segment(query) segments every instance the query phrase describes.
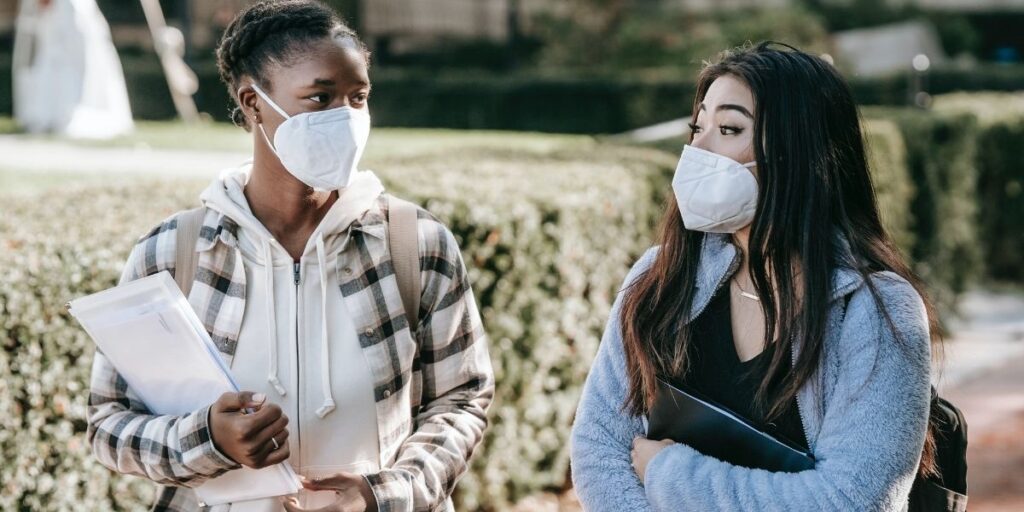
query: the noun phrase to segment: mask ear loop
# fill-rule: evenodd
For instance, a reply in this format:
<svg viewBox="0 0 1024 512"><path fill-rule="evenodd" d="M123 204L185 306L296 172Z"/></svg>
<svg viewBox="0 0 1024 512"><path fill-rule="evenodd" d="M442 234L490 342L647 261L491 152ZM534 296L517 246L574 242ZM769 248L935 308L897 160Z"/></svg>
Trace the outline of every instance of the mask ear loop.
<svg viewBox="0 0 1024 512"><path fill-rule="evenodd" d="M272 100L269 97L257 84L252 83L252 87L257 94L288 121L291 117ZM280 161L280 157L276 150L276 148L269 138L266 132L262 122L258 122L257 124L267 144L278 158Z"/></svg>
<svg viewBox="0 0 1024 512"><path fill-rule="evenodd" d="M274 109L286 119L286 120L292 118L287 113L272 100L269 97L256 83L252 83L252 86L255 92Z"/></svg>

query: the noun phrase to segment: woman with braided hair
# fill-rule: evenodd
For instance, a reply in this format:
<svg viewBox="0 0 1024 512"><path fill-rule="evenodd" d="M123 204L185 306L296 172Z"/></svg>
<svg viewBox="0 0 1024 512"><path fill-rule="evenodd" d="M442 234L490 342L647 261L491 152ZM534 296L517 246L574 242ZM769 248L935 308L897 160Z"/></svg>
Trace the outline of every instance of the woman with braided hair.
<svg viewBox="0 0 1024 512"><path fill-rule="evenodd" d="M254 136L253 160L223 173L201 195L202 209L174 214L141 239L129 256L122 283L167 270L175 273L178 230L193 218L199 227L193 280L188 297L243 392L225 394L215 403L185 415L152 415L101 352L95 355L90 395L88 435L98 461L115 471L145 477L161 485L152 510L204 510L193 488L241 467L262 468L285 461L304 479L299 495L234 503L212 508L233 511L451 511L451 493L482 437L493 392L493 377L485 336L459 248L451 231L426 211L389 196L373 172L356 170L370 132L368 50L336 13L316 0L281 0L256 3L240 13L226 29L217 52L221 76L236 104L231 119ZM393 233L408 232L410 243L393 252Z"/></svg>

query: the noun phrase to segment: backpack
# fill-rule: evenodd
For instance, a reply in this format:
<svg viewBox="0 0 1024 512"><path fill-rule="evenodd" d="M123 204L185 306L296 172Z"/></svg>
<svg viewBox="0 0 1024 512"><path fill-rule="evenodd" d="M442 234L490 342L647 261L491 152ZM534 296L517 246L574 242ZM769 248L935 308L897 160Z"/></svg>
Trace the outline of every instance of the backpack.
<svg viewBox="0 0 1024 512"><path fill-rule="evenodd" d="M411 330L414 334L418 326L419 314L419 303L421 295L417 220L418 210L416 205L388 194L388 242L391 258L403 305ZM204 206L181 213L177 218L176 241L176 258L174 279L184 295L188 296L192 286L198 262L198 253L195 249L199 236L205 211Z"/></svg>
<svg viewBox="0 0 1024 512"><path fill-rule="evenodd" d="M935 454L939 474L928 478L916 477L911 489L908 512L940 511L945 512L965 512L967 508L967 425L962 412L950 402L940 397L933 385L931 389L930 420L936 425L935 434L936 449Z"/></svg>

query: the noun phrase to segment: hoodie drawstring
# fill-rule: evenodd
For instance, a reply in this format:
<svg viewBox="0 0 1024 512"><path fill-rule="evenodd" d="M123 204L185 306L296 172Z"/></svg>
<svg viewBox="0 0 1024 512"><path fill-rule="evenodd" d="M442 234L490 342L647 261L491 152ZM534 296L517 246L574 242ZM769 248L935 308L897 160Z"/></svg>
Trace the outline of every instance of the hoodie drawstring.
<svg viewBox="0 0 1024 512"><path fill-rule="evenodd" d="M268 333L271 340L271 346L269 350L269 368L268 381L281 396L285 396L286 390L279 380L278 372L278 347L277 338L276 315L274 300L274 270L272 249L269 240L264 239L262 244L265 270L266 302L266 313Z"/></svg>
<svg viewBox="0 0 1024 512"><path fill-rule="evenodd" d="M321 371L322 389L324 401L322 406L316 412L319 418L324 418L336 408L331 387L329 344L329 338L327 302L328 285L324 238L322 233L318 233L316 240L316 250L320 275L322 312L321 313Z"/></svg>

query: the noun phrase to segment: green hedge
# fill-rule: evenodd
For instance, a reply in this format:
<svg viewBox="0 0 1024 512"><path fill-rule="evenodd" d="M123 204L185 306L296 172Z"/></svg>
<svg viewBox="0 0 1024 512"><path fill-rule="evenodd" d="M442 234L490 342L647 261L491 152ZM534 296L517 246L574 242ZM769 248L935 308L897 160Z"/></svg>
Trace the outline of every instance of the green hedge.
<svg viewBox="0 0 1024 512"><path fill-rule="evenodd" d="M903 252L909 258L916 239L911 222L911 212L910 205L915 193L915 188L906 164L907 155L906 148L898 126L894 122L882 119L867 119L864 124L864 131L869 157L869 166L883 223L886 229Z"/></svg>
<svg viewBox="0 0 1024 512"><path fill-rule="evenodd" d="M967 67L950 66L932 68L924 77L924 89L932 95L939 95L962 91L967 92L992 91L1015 91L1024 89L1024 66L1020 65L986 64ZM910 103L909 92L913 78L909 70L905 73L897 73L887 76L867 79L854 77L849 78L850 84L858 103L864 105L906 105Z"/></svg>
<svg viewBox="0 0 1024 512"><path fill-rule="evenodd" d="M978 177L975 162L977 151L977 121L973 116L965 114L921 111L907 108L901 109L865 108L868 117L888 119L894 122L902 133L907 152L906 164L915 188L910 212L911 228L915 238L910 254L916 272L930 287L934 300L947 311L954 310L956 295L964 290L971 280L981 275L981 252L978 239L976 186Z"/></svg>
<svg viewBox="0 0 1024 512"><path fill-rule="evenodd" d="M1010 94L989 93L985 94L952 94L936 98L934 108L942 112L965 113L977 116L979 121L978 151L975 162L979 174L978 186L979 230L987 276L999 280L1024 282L1024 194L1024 159L1021 154L1024 147L1024 93Z"/></svg>
<svg viewBox="0 0 1024 512"><path fill-rule="evenodd" d="M0 115L11 116L13 113L13 82L11 60L11 53L0 52L0 85L0 111Z"/></svg>
<svg viewBox="0 0 1024 512"><path fill-rule="evenodd" d="M400 194L422 203L451 226L462 246L487 329L498 384L496 400L490 412L492 424L470 472L458 487L458 510L499 509L530 493L564 487L568 472L568 433L581 386L596 350L613 296L630 264L648 244L676 159L653 150L580 144L527 151L477 146L453 153L407 154L375 163L381 177ZM1 510L137 510L151 498L151 486L141 479L114 475L94 461L84 440L86 400L93 345L62 308L65 300L112 286L134 239L172 211L195 204L203 183L194 181L140 181L110 186L64 187L48 194L7 196L0 224L0 340L0 452Z"/></svg>
<svg viewBox="0 0 1024 512"><path fill-rule="evenodd" d="M673 69L586 76L532 71L506 72L405 70L380 67L371 71L375 91L371 102L375 126L510 130L567 133L618 133L687 115L694 90L693 74ZM159 63L154 55L125 54L122 59L133 114L137 119L170 119L176 115ZM963 90L1024 90L1024 66L1000 66L984 65L973 68L938 68L928 74L928 90L934 94ZM850 80L859 104L905 105L908 97L909 74L898 74L888 77ZM219 81L215 64L207 59L193 64L199 79L199 90L195 98L199 109L219 121L227 121L231 103L226 91ZM10 54L0 53L0 83L10 83ZM10 94L0 94L0 115L9 115L12 110Z"/></svg>

